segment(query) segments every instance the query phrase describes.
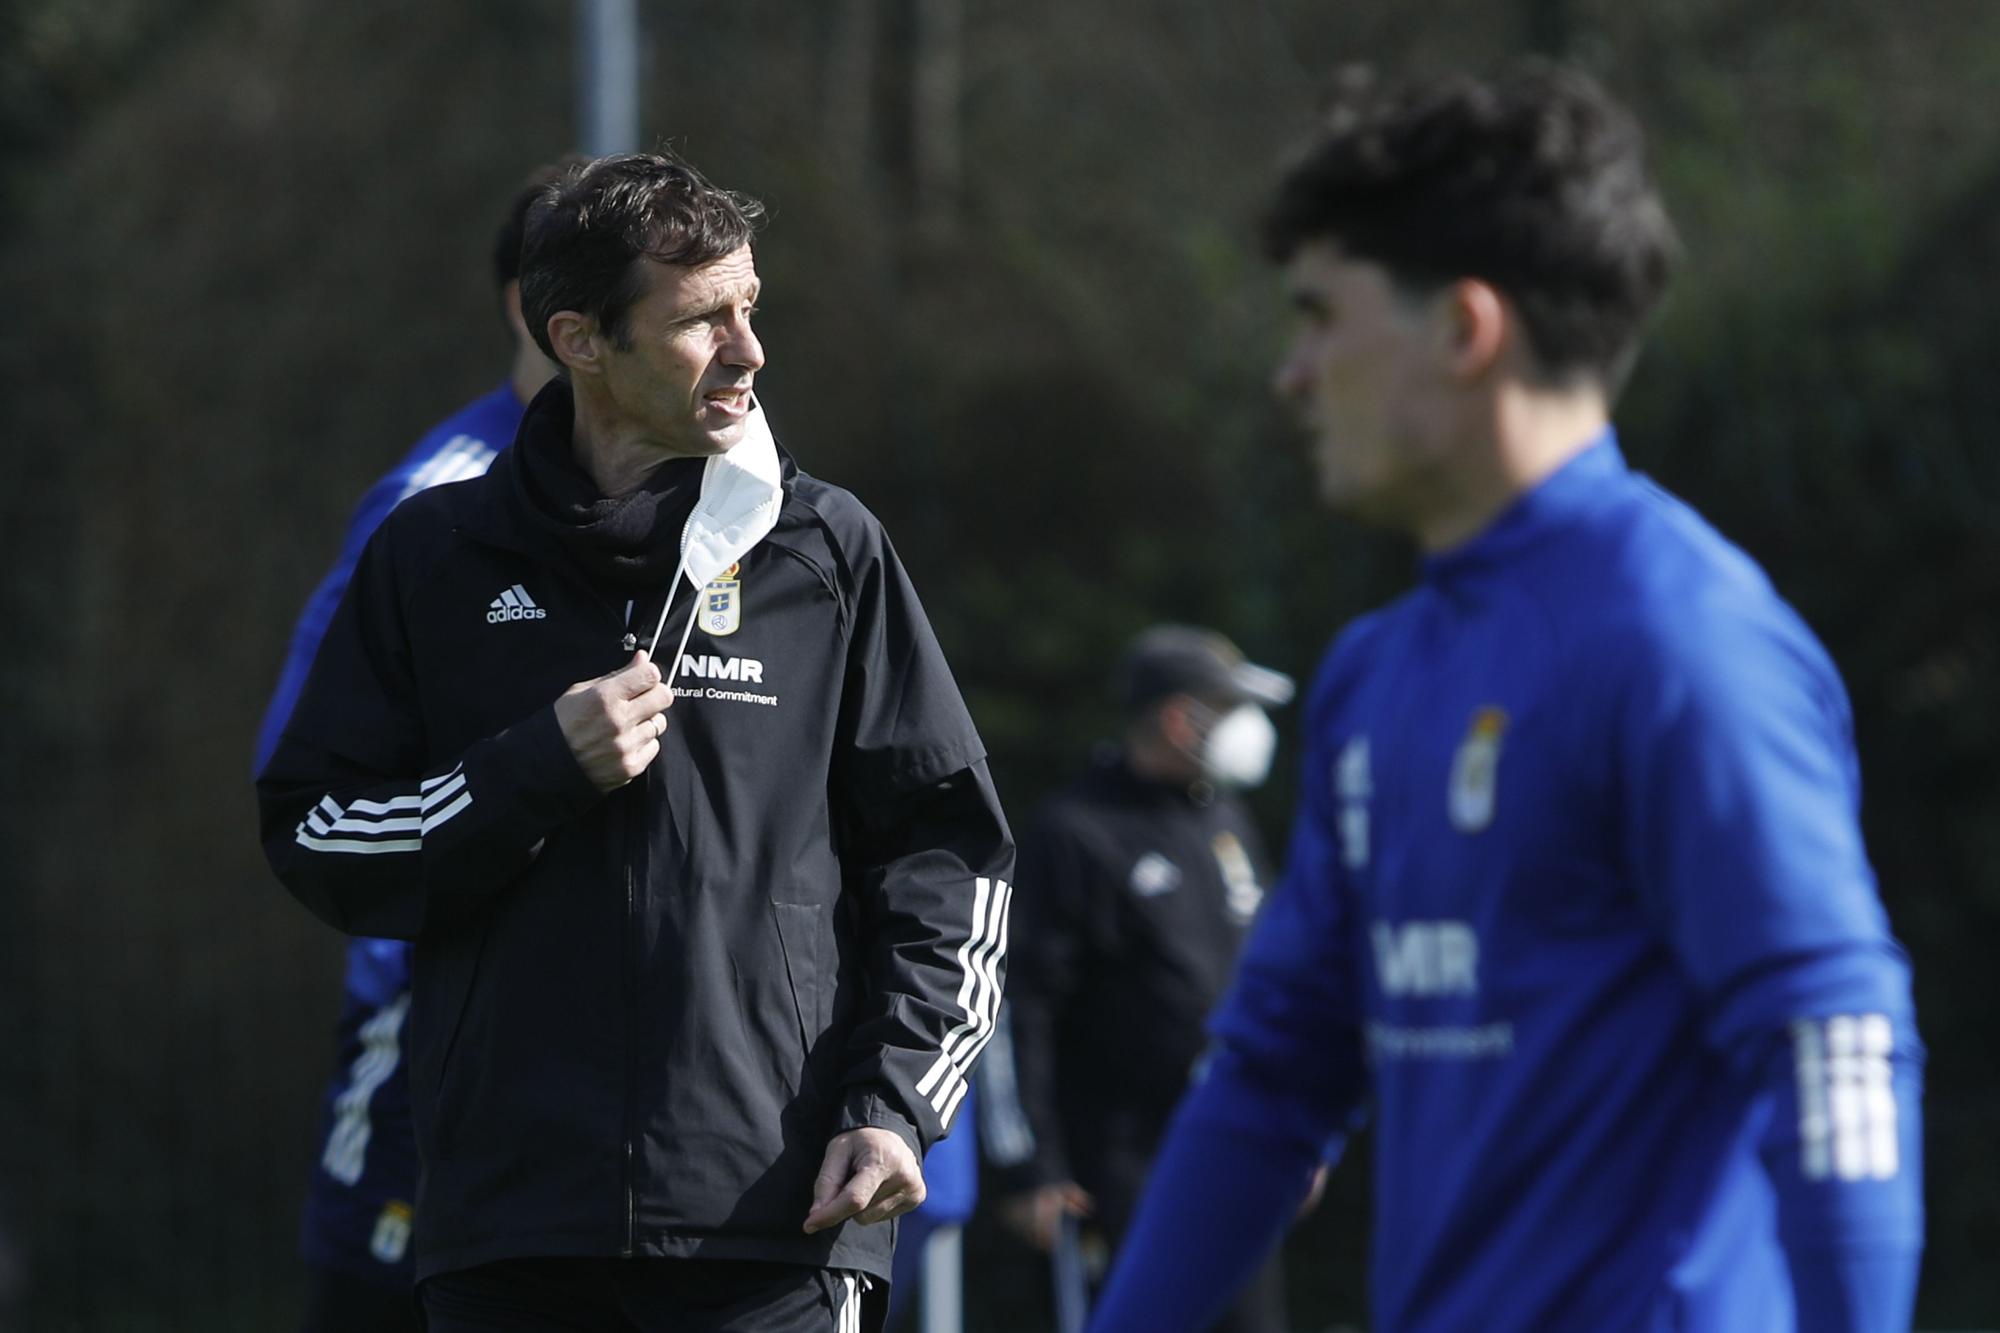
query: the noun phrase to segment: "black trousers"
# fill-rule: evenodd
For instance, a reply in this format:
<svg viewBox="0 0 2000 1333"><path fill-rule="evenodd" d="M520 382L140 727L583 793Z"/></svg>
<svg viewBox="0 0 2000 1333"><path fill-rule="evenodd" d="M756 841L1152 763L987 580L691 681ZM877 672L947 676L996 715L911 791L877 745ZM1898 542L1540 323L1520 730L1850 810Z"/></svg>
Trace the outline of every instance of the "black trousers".
<svg viewBox="0 0 2000 1333"><path fill-rule="evenodd" d="M424 1323L415 1290L408 1286L394 1286L336 1269L309 1266L307 1299L300 1333L423 1333Z"/></svg>
<svg viewBox="0 0 2000 1333"><path fill-rule="evenodd" d="M886 1285L858 1274L783 1263L699 1259L529 1258L498 1262L427 1278L419 1287L429 1333L878 1333L886 1307Z"/></svg>

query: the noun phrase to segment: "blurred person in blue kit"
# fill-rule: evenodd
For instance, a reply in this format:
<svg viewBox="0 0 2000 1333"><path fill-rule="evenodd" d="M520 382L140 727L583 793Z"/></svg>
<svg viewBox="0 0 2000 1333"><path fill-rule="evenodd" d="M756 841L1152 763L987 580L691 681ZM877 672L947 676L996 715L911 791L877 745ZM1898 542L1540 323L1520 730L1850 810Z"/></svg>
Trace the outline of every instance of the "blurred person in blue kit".
<svg viewBox="0 0 2000 1333"><path fill-rule="evenodd" d="M925 1197L921 1206L899 1219L886 1328L890 1330L927 1327L934 1306L939 1308L941 1322L955 1328L962 1320L963 1290L962 1231L975 1212L979 1196L979 1079L974 1080L960 1105L954 1133L934 1145L924 1159ZM933 1270L933 1243L938 1242L937 1259L950 1267L942 1276Z"/></svg>
<svg viewBox="0 0 2000 1333"><path fill-rule="evenodd" d="M1275 384L1306 425L1322 498L1331 509L1413 537L1422 554L1418 587L1340 634L1307 695L1301 794L1286 868L1212 1025L1214 1052L1176 1119L1094 1326L1101 1333L1199 1328L1271 1249L1327 1140L1373 1107L1373 1327L1385 1333L1591 1333L1667 1329L1704 1333L1901 1333L1909 1328L1923 1238L1920 1046L1905 955L1891 934L1859 828L1859 774L1847 694L1827 653L1750 558L1624 461L1609 412L1670 274L1676 244L1633 118L1586 76L1537 64L1491 79L1453 76L1395 84L1351 71L1278 187L1265 238L1283 273L1296 324Z"/></svg>
<svg viewBox="0 0 2000 1333"><path fill-rule="evenodd" d="M1211 629L1162 623L1136 636L1116 666L1114 684L1124 724L1121 741L1096 753L1088 771L1047 800L1023 836L1005 1036L996 1042L984 1085L989 1154L1001 1146L1002 1211L1011 1229L1038 1250L1051 1250L1064 1215L1079 1217L1093 1248L1119 1248L1167 1122L1206 1045L1205 1018L1224 991L1269 879L1266 851L1240 792L1264 782L1277 738L1267 711L1290 702L1290 678L1248 662L1233 642ZM1217 1327L1243 1333L1276 1333L1286 1327L1282 1267L1273 1257Z"/></svg>
<svg viewBox="0 0 2000 1333"><path fill-rule="evenodd" d="M301 1240L309 1281L304 1333L361 1333L421 1328L409 1245L418 1174L403 1037L410 1000L410 944L400 940L357 938L348 945L342 1009L336 1033L336 1069L324 1096L320 1150L309 1180ZM281 678L260 726L255 763L261 772L289 717L317 650L367 540L395 505L418 490L483 474L514 436L527 403L556 371L528 333L520 306L519 267L525 213L559 168L538 170L510 202L492 245L492 270L511 353L506 380L440 422L367 492L352 517L339 555L310 598L293 632Z"/></svg>
<svg viewBox="0 0 2000 1333"><path fill-rule="evenodd" d="M408 1015L411 1111L422 1170L412 1238L419 1292L430 1330L806 1331L879 1328L897 1218L923 1201L922 1155L951 1129L994 1023L1003 981L1013 847L979 739L916 594L880 523L850 493L806 474L779 444L754 382L766 359L753 323L762 286L751 247L764 207L663 152L612 156L568 169L529 209L521 257L522 312L538 346L563 368L528 406L513 444L485 475L410 496L368 540L258 787L265 853L286 887L324 922L352 934L414 940Z"/></svg>

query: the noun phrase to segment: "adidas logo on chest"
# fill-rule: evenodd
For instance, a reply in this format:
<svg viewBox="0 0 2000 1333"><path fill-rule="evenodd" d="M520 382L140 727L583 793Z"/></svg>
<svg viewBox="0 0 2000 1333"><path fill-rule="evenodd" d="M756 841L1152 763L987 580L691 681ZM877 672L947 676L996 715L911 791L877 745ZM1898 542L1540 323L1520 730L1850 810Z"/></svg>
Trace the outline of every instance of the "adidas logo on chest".
<svg viewBox="0 0 2000 1333"><path fill-rule="evenodd" d="M487 623L495 624L511 621L536 620L546 618L546 611L535 603L523 586L517 583L504 591L491 601L486 616Z"/></svg>

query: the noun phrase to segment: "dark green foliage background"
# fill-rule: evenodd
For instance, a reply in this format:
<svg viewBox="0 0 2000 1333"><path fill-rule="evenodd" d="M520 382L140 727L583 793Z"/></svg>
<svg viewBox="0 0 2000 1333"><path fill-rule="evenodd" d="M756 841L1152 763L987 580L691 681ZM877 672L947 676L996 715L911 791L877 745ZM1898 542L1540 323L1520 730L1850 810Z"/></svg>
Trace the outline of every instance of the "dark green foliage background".
<svg viewBox="0 0 2000 1333"><path fill-rule="evenodd" d="M1642 112L1689 260L1619 417L1629 454L1757 555L1831 646L1852 688L1869 791L1865 815L1891 914L1915 961L1930 1062L1929 1249L1920 1321L1957 1327L1996 1317L2000 990L1991 973L2000 895L1995 667L2000 665L2000 333L1990 312L2000 284L2000 7L1979 1L1756 0L1227 0L651 1L644 127L774 208L762 245L768 399L781 436L810 470L857 490L894 532L974 706L1017 821L1110 725L1102 668L1131 630L1166 615L1222 625L1260 659L1304 675L1341 622L1405 585L1409 555L1318 513L1297 441L1265 393L1281 313L1248 227L1278 151L1304 121L1318 76L1347 59L1429 67L1559 51L1594 69ZM25 1319L47 1329L281 1328L297 1300L294 1221L334 1010L340 947L271 882L255 846L247 773L253 729L295 615L362 489L434 419L495 380L504 348L484 267L491 221L526 167L572 146L571 7L557 0L412 5L370 0L11 0L0 7L0 438L0 1210L32 1263ZM1351 1163L1293 1251L1300 1327L1364 1321L1365 1164ZM972 1236L975 1328L1034 1327L1035 1269L983 1225ZM1275 838L1291 793L1283 779L1259 800Z"/></svg>

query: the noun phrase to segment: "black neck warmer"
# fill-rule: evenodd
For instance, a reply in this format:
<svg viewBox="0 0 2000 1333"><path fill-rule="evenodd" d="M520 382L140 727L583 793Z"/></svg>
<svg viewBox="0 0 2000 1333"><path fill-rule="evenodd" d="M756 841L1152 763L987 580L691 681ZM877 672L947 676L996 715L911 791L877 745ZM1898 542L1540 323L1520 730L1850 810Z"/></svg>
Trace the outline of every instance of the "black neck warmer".
<svg viewBox="0 0 2000 1333"><path fill-rule="evenodd" d="M526 411L516 445L504 455L512 459L510 482L514 499L529 523L561 546L589 577L626 589L655 588L672 579L679 563L681 533L698 497L705 464L701 459L669 459L648 474L638 489L621 497L604 497L573 452L574 406L570 385L558 378L539 392Z"/></svg>

